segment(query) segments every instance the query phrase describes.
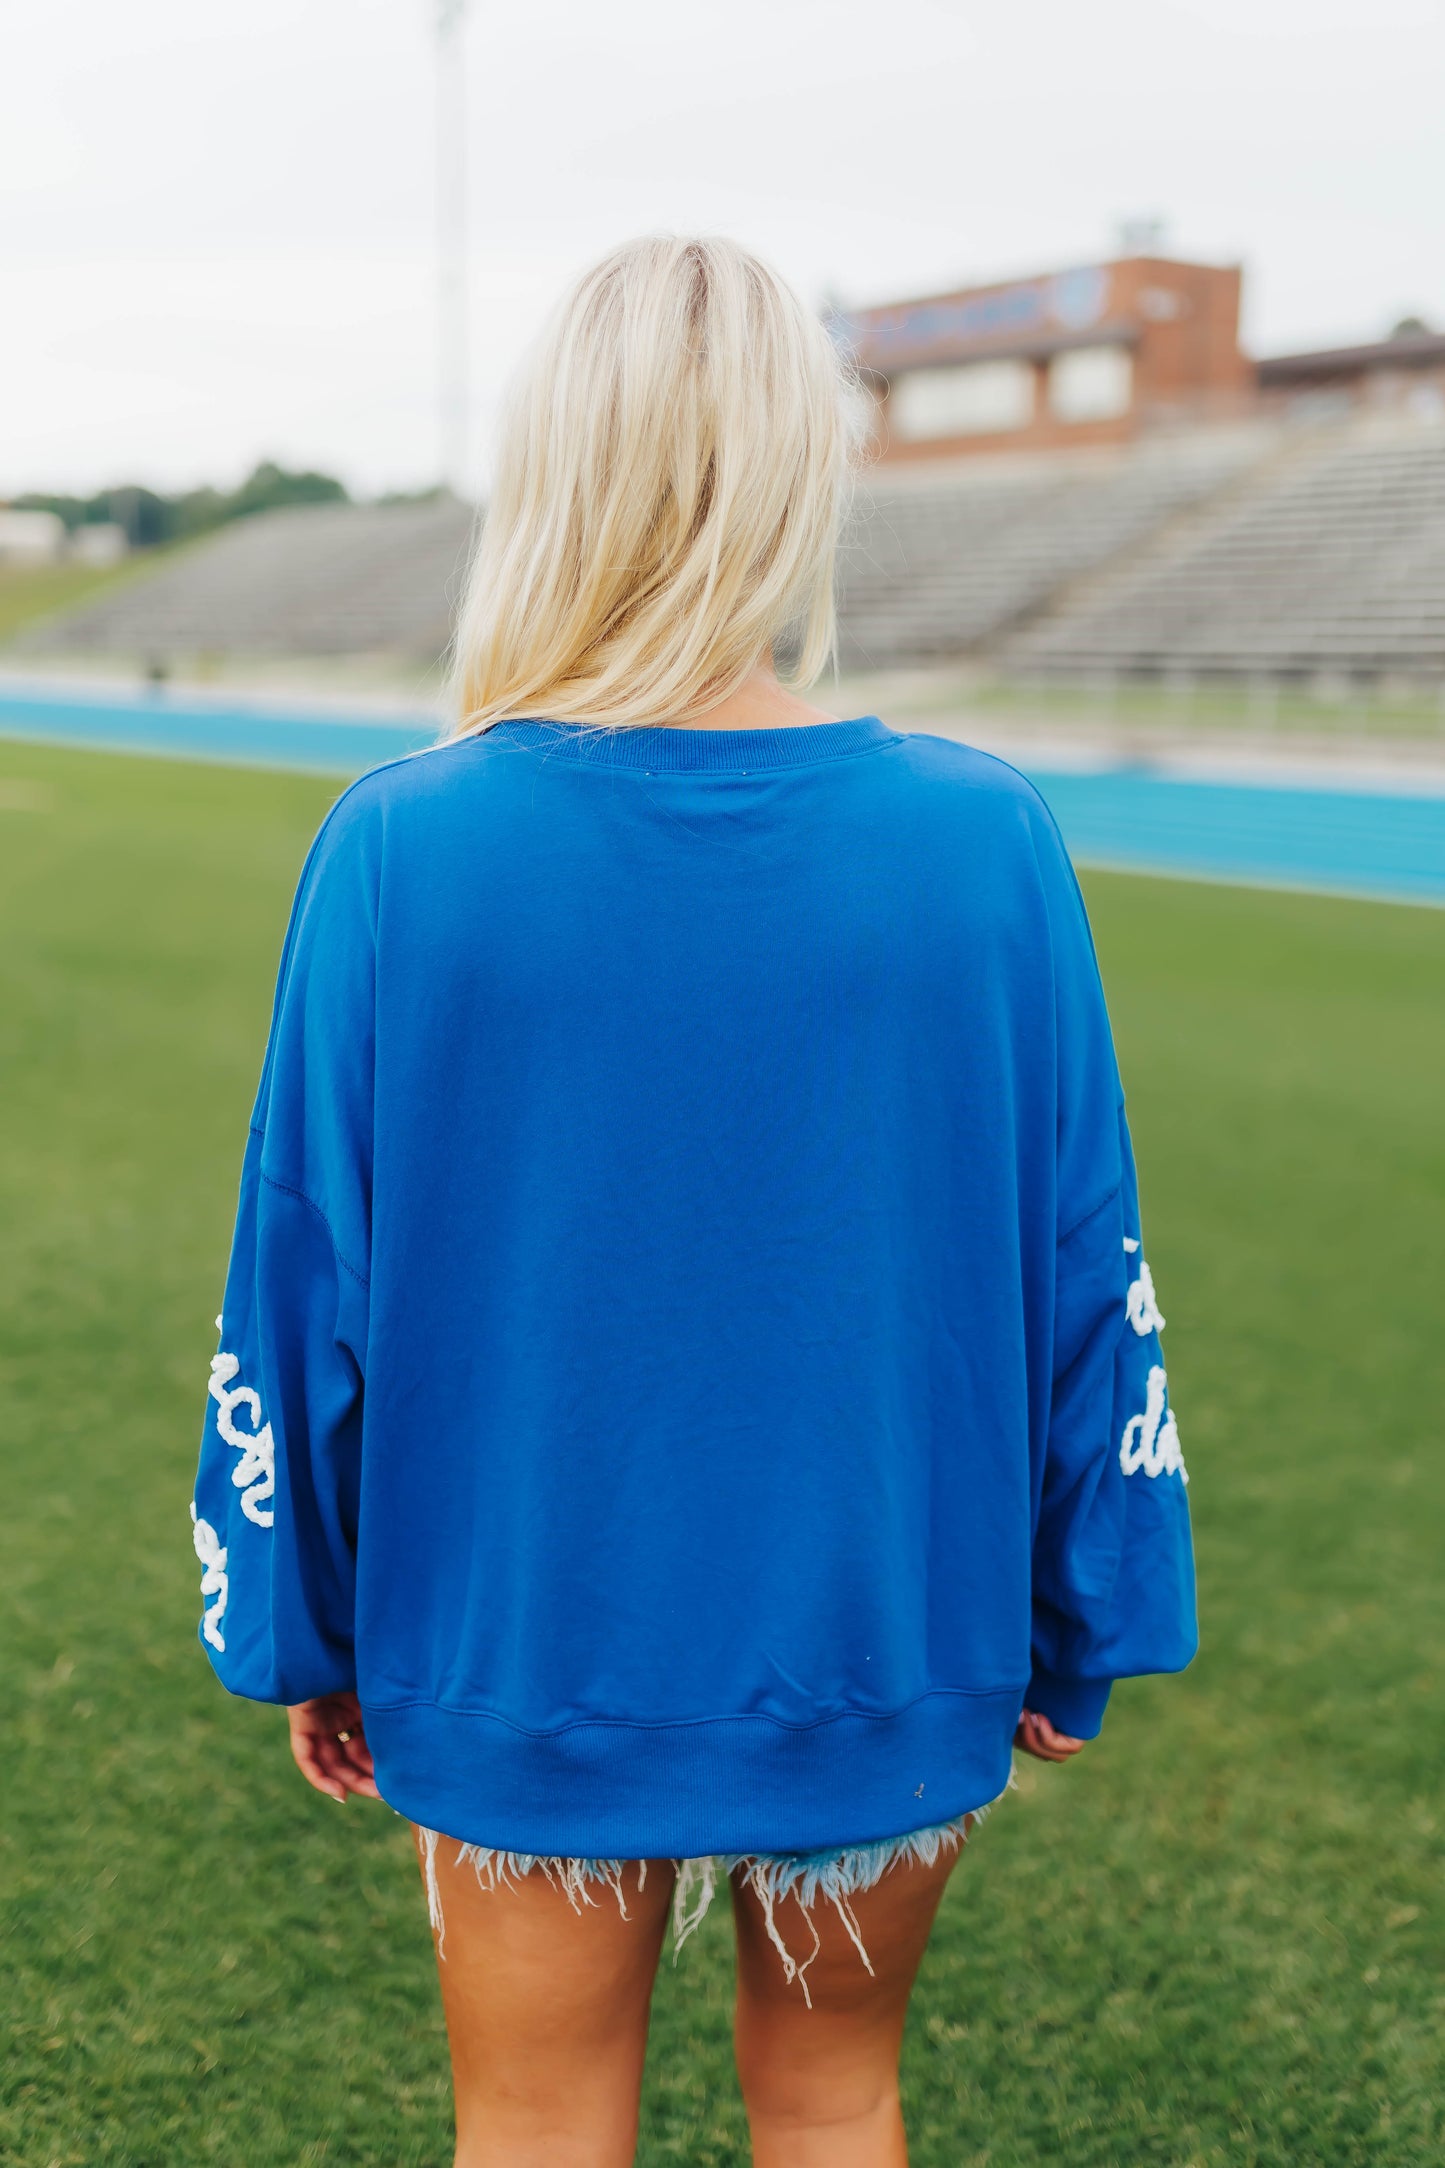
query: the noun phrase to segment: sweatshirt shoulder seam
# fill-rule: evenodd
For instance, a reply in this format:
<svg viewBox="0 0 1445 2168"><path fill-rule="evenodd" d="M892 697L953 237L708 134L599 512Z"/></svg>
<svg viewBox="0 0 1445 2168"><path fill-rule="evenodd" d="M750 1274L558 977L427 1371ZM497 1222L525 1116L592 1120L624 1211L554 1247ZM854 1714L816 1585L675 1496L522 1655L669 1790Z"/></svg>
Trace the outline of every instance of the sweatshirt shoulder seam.
<svg viewBox="0 0 1445 2168"><path fill-rule="evenodd" d="M306 1206L320 1222L327 1234L337 1263L363 1288L369 1289L369 1278L350 1262L340 1248L328 1217L319 1205L305 1192L296 1186L284 1183L261 1169L260 1180L271 1190L294 1198ZM251 1134L264 1137L264 1131L252 1125Z"/></svg>
<svg viewBox="0 0 1445 2168"><path fill-rule="evenodd" d="M1073 1222L1069 1228L1057 1237L1058 1247L1066 1244L1092 1220L1107 1208L1119 1195L1123 1187L1122 1179L1113 1185L1109 1192Z"/></svg>
<svg viewBox="0 0 1445 2168"><path fill-rule="evenodd" d="M1061 1247L1119 1196L1126 1184L1122 1168L1120 1177L1105 1195L1098 1199L1092 1206L1073 1221L1067 1230L1059 1234L1056 1239L1056 1246ZM1116 1099L1116 1117L1123 1121L1126 1101L1121 1088Z"/></svg>

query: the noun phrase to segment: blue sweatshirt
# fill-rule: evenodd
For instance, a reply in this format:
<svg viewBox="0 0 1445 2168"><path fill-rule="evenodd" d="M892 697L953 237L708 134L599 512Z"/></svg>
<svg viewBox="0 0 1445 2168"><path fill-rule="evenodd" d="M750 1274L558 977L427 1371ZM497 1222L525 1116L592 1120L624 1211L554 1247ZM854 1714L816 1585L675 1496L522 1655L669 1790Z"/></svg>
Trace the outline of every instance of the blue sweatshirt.
<svg viewBox="0 0 1445 2168"><path fill-rule="evenodd" d="M386 1801L456 1838L524 1853L623 1857L808 1850L892 1836L975 1808L1003 1789L1022 1705L1078 1737L1097 1734L1114 1678L1183 1668L1196 1646L1185 1472L1167 1390L1112 1038L1083 902L1055 824L1028 782L978 751L869 718L772 730L626 729L518 720L370 773L331 810L300 876L250 1132L193 1508L207 1654L233 1693L283 1703L355 1688Z"/></svg>

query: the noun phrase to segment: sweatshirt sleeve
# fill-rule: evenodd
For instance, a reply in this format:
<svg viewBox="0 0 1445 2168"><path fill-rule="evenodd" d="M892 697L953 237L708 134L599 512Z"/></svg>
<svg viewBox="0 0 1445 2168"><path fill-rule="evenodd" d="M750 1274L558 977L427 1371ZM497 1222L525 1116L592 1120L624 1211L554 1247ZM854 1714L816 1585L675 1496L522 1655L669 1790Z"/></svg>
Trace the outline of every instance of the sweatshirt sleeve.
<svg viewBox="0 0 1445 2168"><path fill-rule="evenodd" d="M242 1166L237 1215L210 1379L191 1517L203 1605L199 1635L217 1675L231 1692L262 1701L290 1704L354 1686L353 1615L368 1303L374 966L374 885L363 827L343 801L316 839L301 878L285 942L265 1059Z"/></svg>
<svg viewBox="0 0 1445 2168"><path fill-rule="evenodd" d="M1164 1324L1143 1244L1135 1163L1104 998L1082 899L1070 868L1059 892L1055 955L1059 1096L1058 1242L1056 1247L1051 1396L1033 1553L1032 1675L1024 1702L1071 1736L1096 1737L1114 1679L1185 1668L1198 1647L1186 1472L1159 1339Z"/></svg>

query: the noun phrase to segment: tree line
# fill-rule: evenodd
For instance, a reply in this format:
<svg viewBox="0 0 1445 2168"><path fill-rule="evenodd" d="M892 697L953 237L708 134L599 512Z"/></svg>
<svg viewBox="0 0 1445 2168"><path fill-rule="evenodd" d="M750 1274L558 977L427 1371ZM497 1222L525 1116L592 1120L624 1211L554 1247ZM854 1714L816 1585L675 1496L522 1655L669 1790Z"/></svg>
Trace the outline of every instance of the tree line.
<svg viewBox="0 0 1445 2168"><path fill-rule="evenodd" d="M115 485L86 497L35 492L10 499L15 508L43 510L58 514L70 531L88 524L112 523L124 529L130 548L147 548L187 539L252 514L292 505L352 502L345 485L333 476L315 470L293 471L265 460L236 488L228 491L206 486L170 495L136 484Z"/></svg>

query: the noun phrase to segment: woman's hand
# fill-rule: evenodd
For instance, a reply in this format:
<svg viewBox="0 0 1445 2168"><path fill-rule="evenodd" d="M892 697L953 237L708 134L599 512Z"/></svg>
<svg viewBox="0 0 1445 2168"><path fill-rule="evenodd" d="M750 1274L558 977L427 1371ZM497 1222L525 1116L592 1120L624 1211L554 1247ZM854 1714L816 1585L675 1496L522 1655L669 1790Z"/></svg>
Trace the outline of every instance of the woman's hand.
<svg viewBox="0 0 1445 2168"><path fill-rule="evenodd" d="M1044 1715L1024 1709L1015 1736L1015 1747L1047 1762L1060 1763L1078 1753L1087 1742L1064 1734L1056 1730Z"/></svg>
<svg viewBox="0 0 1445 2168"><path fill-rule="evenodd" d="M366 1742L360 1704L354 1692L340 1692L287 1708L292 1753L299 1769L313 1787L343 1804L348 1794L379 1799L371 1753Z"/></svg>

